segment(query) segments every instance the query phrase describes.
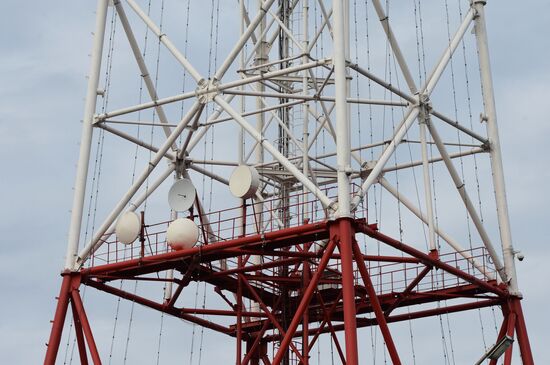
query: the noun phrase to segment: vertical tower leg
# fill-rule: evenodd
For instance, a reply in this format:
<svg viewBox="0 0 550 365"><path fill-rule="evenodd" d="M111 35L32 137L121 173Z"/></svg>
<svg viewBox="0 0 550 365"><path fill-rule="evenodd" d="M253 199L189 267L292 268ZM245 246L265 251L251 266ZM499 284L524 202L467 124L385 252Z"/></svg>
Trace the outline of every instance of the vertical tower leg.
<svg viewBox="0 0 550 365"><path fill-rule="evenodd" d="M337 236L339 240L339 248L341 256L342 276L343 305L344 309L345 341L346 364L351 365L358 365L358 359L357 335L356 318L356 309L353 264L352 241L353 243L353 229L349 218L340 218L330 227L331 233L331 237Z"/></svg>
<svg viewBox="0 0 550 365"><path fill-rule="evenodd" d="M523 313L520 301L520 299L516 298L512 300L512 307L516 315L516 326L517 338L519 346L522 359L523 365L534 365L534 361L527 332L527 330Z"/></svg>
<svg viewBox="0 0 550 365"><path fill-rule="evenodd" d="M490 157L498 220L503 253L504 265L510 293L513 295L520 295L517 281L511 232L508 210L502 160L496 113L496 106L494 96L488 44L484 8L487 0L476 0L472 3L476 11L475 24L475 31L478 50L478 54L485 111L485 117L488 137L490 144Z"/></svg>
<svg viewBox="0 0 550 365"><path fill-rule="evenodd" d="M46 365L51 365L55 364L65 321L69 300L71 288L72 278L70 274L64 274L57 305L56 310L48 343L44 363Z"/></svg>
<svg viewBox="0 0 550 365"><path fill-rule="evenodd" d="M75 182L73 202L71 212L71 219L69 230L68 244L65 265L65 270L73 270L77 254L80 234L87 178L92 138L93 126L93 117L95 112L104 39L107 11L109 0L98 0L97 4L96 17L90 74L89 75L82 129L79 157Z"/></svg>

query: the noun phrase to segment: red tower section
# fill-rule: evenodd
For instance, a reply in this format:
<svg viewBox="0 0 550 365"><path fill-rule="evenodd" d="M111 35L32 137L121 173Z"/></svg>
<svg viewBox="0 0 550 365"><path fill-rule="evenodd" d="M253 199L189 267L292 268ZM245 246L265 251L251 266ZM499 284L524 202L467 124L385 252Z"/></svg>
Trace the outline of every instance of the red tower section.
<svg viewBox="0 0 550 365"><path fill-rule="evenodd" d="M190 249L175 251L167 250L163 239L166 223L145 226L141 241L129 247L114 241L108 243L102 251L94 254L92 266L76 272L64 273L45 362L54 365L69 305L72 313L81 362L86 364L88 350L95 365L101 363L99 355L79 292L80 286L85 285L224 334L235 341L235 364L308 364L311 352L320 336L326 334L332 338L341 363L359 365L357 328L375 326L379 328L393 364L401 364L399 344L395 342L388 324L432 316L493 306L500 307L504 316L496 343L502 342L508 337L517 339L524 364L534 364L519 298L508 293L506 284L487 279L495 275L484 248L468 250L469 260L457 253L439 255L437 251L424 252L380 232L375 224L370 224L363 218L343 218L332 221L305 222L293 227L269 230L262 234L234 234L254 227L254 212L248 213L245 208L209 213L210 227L201 224L202 241L200 245ZM193 280L204 282L223 299L224 307L187 308L180 305L177 300ZM117 280L142 280L175 285L170 298L148 298L122 290L111 284ZM394 250L395 255L379 255L368 253L377 242ZM203 314L213 318L232 318L232 324L226 325L202 318ZM511 364L512 345L505 352L505 364ZM169 270L179 273L169 280L164 273ZM364 247L357 242L362 235L368 238ZM345 343L340 342L337 332L344 332ZM251 263L252 256L260 257L259 263ZM438 306L427 309L430 303L440 302ZM276 350L271 355L268 351L274 343ZM298 204L292 208L306 208L306 204ZM228 217L241 210L242 216Z"/></svg>

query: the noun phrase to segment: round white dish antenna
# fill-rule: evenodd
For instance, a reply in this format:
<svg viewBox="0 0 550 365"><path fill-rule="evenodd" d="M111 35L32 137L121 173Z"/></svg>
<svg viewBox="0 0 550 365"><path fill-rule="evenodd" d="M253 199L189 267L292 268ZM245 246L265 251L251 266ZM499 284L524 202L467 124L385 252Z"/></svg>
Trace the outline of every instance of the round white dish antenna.
<svg viewBox="0 0 550 365"><path fill-rule="evenodd" d="M176 181L169 190L168 199L169 204L172 210L177 211L185 211L189 210L192 206L195 200L196 195L196 191L192 183L189 179L182 178L182 179Z"/></svg>
<svg viewBox="0 0 550 365"><path fill-rule="evenodd" d="M253 197L256 193L260 185L260 176L257 170L253 167L245 165L238 165L232 173L229 182L229 187L231 192L234 196L238 198L247 199Z"/></svg>
<svg viewBox="0 0 550 365"><path fill-rule="evenodd" d="M141 230L141 222L140 218L138 214L134 212L127 212L120 216L117 222L115 228L116 239L124 244L130 244L134 242L137 238Z"/></svg>
<svg viewBox="0 0 550 365"><path fill-rule="evenodd" d="M167 231L166 236L167 242L172 249L177 250L188 249L194 247L198 240L199 236L199 228L192 220L185 218L179 218L170 223Z"/></svg>

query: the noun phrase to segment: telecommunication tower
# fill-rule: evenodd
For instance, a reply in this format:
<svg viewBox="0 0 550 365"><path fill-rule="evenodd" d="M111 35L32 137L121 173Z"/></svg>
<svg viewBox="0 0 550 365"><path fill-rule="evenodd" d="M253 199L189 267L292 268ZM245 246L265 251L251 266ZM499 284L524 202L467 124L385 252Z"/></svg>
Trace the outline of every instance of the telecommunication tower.
<svg viewBox="0 0 550 365"><path fill-rule="evenodd" d="M73 338L82 364L100 364L108 349L98 349L86 308L94 302L83 303L80 287L114 296L225 335L236 344L226 363L247 364L322 364L321 339L327 339L336 362L351 365L374 363L382 356L391 364L434 362L424 353L414 353L415 336L410 323L434 316L445 347L451 340L449 317L461 312L473 316L482 328L469 328L459 342L475 350L465 354L445 350L443 363L454 363L456 357L467 363L511 364L514 358L526 365L534 364L523 314L514 260L522 257L512 244L486 30L485 0L449 0L429 4L416 0L403 4L380 0L252 0L196 2L121 0L98 0L68 244L60 291L44 364L55 364L64 334ZM186 302L195 283L205 286L203 306ZM408 323L412 347L396 335L399 323ZM492 315L497 327L496 307L500 331L484 331L482 317ZM382 341L383 350L366 349L364 344ZM472 335L482 331L484 345ZM139 291L137 283L149 286Z"/></svg>

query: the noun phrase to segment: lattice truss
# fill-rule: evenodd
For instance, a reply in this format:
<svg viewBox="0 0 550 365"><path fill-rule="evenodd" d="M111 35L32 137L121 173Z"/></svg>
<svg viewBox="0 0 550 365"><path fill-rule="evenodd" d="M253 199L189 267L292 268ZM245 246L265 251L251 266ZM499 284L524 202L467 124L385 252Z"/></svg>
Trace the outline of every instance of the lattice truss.
<svg viewBox="0 0 550 365"><path fill-rule="evenodd" d="M159 5L138 1L100 0L68 249L66 269L81 283L237 338L237 363L306 363L319 335L330 332L342 362L355 363L353 339L346 329L344 348L335 333L348 327L346 302L353 301L356 327L379 325L392 362L401 363L387 323L489 306L502 306L505 319L498 339L512 332L521 311L509 298L518 295L499 144L484 17L485 1L455 1L428 5L415 1L396 7L380 0L361 2L313 0L213 1L210 7L164 1ZM192 219L201 227L198 246L175 252L166 245L166 226L179 215ZM251 165L260 173L261 185L253 198L240 200L231 196L228 185L232 170L240 165ZM170 212L165 193L173 180L191 178L198 193L190 212ZM116 220L126 211L145 211L142 235L133 245L122 245L113 234ZM181 295L192 281L205 282L218 298L216 305L191 308L182 302ZM112 281L131 279L162 287L154 296L119 289ZM82 225L84 208L93 211L93 222ZM101 199L98 205L99 177L98 159L102 163ZM93 174L88 162L93 151L97 154ZM74 293L66 297L79 305Z"/></svg>

